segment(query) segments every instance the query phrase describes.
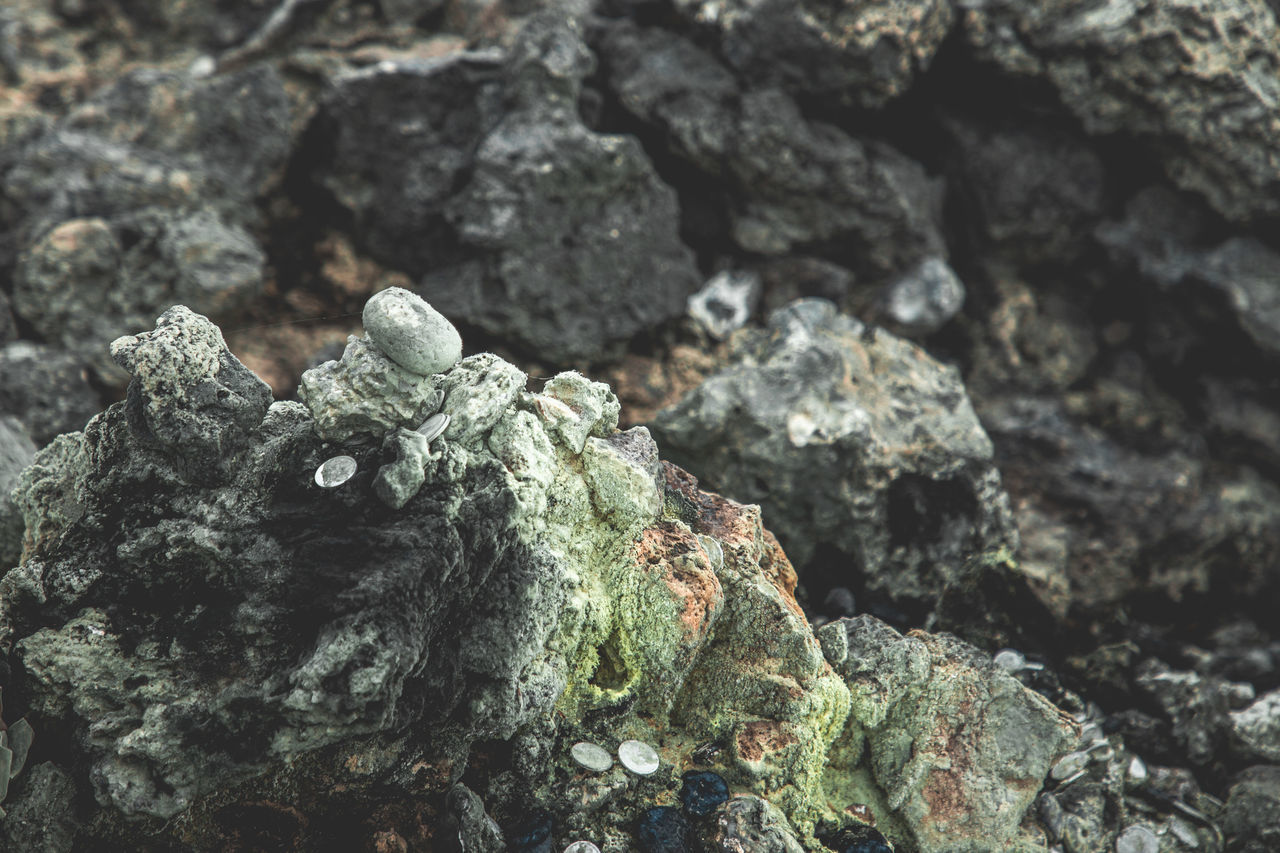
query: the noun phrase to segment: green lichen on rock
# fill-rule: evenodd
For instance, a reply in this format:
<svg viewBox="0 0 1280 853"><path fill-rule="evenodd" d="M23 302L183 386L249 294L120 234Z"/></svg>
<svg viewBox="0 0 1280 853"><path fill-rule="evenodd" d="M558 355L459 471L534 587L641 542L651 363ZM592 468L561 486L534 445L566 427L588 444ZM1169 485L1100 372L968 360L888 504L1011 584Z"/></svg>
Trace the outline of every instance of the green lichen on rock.
<svg viewBox="0 0 1280 853"><path fill-rule="evenodd" d="M418 374L400 366L383 354L368 339L351 336L341 360L327 362L304 373L299 384L298 395L311 411L317 433L326 440L341 441L361 433L377 435L396 427L416 427L431 413L437 401L436 390L431 377Z"/></svg>
<svg viewBox="0 0 1280 853"><path fill-rule="evenodd" d="M819 643L794 597L796 574L756 508L701 491L692 477L664 462L645 427L617 431L618 401L607 386L569 371L531 392L524 373L491 353L468 357L441 375L410 380L374 346L353 338L342 360L308 373L303 404L261 400L255 377L226 353L216 327L188 310L173 309L149 332L117 344L123 364L137 372L127 400L40 451L16 490L27 526L24 560L0 582L0 630L14 645L32 710L53 725L75 732L81 778L105 809L101 832L141 819L164 836L163 821L180 815L185 838L216 838L216 804L299 790L301 813L365 808L369 797L420 797L424 767L463 836L489 837L484 809L507 821L537 803L556 811L566 828L618 850L633 848L634 817L656 804L671 804L680 774L711 744L711 765L739 796L723 815L739 838L767 838L780 849L815 848L819 827L850 823L841 797L871 803L891 836L933 852L939 831L988 832L1008 838L1038 785L1029 783L1059 733L1042 703L947 638L887 635L875 644L828 626ZM1037 736L1012 764L990 738L947 796L970 817L949 823L928 810L932 793L946 778L947 712L978 700L989 719L1032 726ZM617 765L597 778L584 777L567 756L570 744L591 739L611 750L628 737L656 745L661 767L641 780ZM485 789L446 798L474 751L508 743L509 766L489 768ZM316 466L337 453L355 458L358 473L333 489L314 483ZM436 403L451 421L434 441L406 428ZM205 470L191 465L190 446L222 456ZM1008 764L1016 770L1017 795L1004 795ZM322 768L331 785L303 782Z"/></svg>
<svg viewBox="0 0 1280 853"><path fill-rule="evenodd" d="M833 788L841 786L882 815L887 806L900 837L921 852L1017 850L1021 822L1053 763L1075 745L1079 729L1070 718L996 666L980 651L949 635L913 631L905 636L868 615L832 623L823 632L845 631L848 655L836 668L848 684L852 702L847 728L826 772Z"/></svg>

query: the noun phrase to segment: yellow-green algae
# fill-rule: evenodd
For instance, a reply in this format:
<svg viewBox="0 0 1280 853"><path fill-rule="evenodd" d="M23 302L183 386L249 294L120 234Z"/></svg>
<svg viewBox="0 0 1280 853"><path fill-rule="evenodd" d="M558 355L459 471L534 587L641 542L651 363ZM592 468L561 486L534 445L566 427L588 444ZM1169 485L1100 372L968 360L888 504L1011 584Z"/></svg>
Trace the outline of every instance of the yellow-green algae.
<svg viewBox="0 0 1280 853"><path fill-rule="evenodd" d="M726 744L717 767L735 791L758 793L780 806L802 836L811 839L817 820L834 818L821 788L828 749L844 727L850 704L848 688L827 664L805 618L761 568L765 545L758 507L738 507L747 536L721 543L723 559L714 559L696 537L697 511L688 500L663 488L656 450L644 429L617 434L618 403L608 387L571 372L554 377L539 394L520 390L524 374L491 357L465 359L443 382L450 392L443 411L466 404L465 427L445 433L469 451L501 460L521 509L517 527L526 541L547 548L569 567L570 594L550 650L564 657L566 685L555 706L563 730L589 730L584 716L597 709L630 706L633 710L611 730L661 743L664 764L685 766L694 747L709 740ZM668 539L690 543L686 553L662 555L685 570L717 578L720 587L709 605L710 630L694 636L682 621L684 603L672 590L660 566L647 566L636 554L646 530L661 524ZM751 746L754 732L764 741L759 755ZM776 728L778 745L769 742Z"/></svg>

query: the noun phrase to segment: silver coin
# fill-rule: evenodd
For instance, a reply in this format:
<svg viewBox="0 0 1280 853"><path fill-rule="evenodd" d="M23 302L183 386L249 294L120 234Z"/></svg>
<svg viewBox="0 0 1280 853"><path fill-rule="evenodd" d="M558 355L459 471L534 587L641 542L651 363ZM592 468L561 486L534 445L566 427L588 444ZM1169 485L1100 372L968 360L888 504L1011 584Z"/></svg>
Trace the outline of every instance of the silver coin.
<svg viewBox="0 0 1280 853"><path fill-rule="evenodd" d="M427 419L416 431L420 434L424 436L428 443L434 440L442 434L448 426L451 419L450 415L443 413L436 413Z"/></svg>
<svg viewBox="0 0 1280 853"><path fill-rule="evenodd" d="M564 853L600 853L600 849L593 843L589 841L581 840L570 843L564 850Z"/></svg>
<svg viewBox="0 0 1280 853"><path fill-rule="evenodd" d="M620 744L618 750L618 758L625 768L638 775L650 775L658 769L660 762L658 754L654 748L648 744L637 740L627 740Z"/></svg>
<svg viewBox="0 0 1280 853"><path fill-rule="evenodd" d="M570 750L573 760L586 769L596 772L604 772L611 768L613 760L609 752L594 743L586 742L580 742L573 745Z"/></svg>
<svg viewBox="0 0 1280 853"><path fill-rule="evenodd" d="M345 455L338 455L327 460L318 467L315 473L315 481L321 488L334 488L348 481L357 471L357 462L353 457Z"/></svg>

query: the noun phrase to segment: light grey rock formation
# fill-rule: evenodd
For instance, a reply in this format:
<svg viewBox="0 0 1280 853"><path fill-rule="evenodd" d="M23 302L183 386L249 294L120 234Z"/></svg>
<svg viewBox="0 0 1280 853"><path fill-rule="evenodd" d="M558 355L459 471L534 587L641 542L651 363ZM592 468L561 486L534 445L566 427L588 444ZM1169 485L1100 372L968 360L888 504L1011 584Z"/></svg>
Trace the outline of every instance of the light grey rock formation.
<svg viewBox="0 0 1280 853"><path fill-rule="evenodd" d="M915 345L842 314L824 300L801 300L771 315L768 329L736 337L729 364L671 408L660 412L652 426L664 451L719 490L762 505L766 518L796 563L803 566L819 548L834 548L848 557L847 582L859 581L883 596L932 605L942 590L965 574L962 565L973 553L1011 551L1018 541L988 438L974 414L956 370L937 363Z"/></svg>

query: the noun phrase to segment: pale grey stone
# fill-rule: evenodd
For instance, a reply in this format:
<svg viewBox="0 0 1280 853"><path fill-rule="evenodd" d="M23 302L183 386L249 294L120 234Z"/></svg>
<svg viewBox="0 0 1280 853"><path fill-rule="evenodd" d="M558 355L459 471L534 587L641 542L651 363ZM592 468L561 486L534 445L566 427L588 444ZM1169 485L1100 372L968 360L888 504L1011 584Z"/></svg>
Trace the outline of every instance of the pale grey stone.
<svg viewBox="0 0 1280 853"><path fill-rule="evenodd" d="M417 374L428 375L446 371L462 358L462 340L455 327L418 295L399 287L392 287L376 294L367 301L362 316L364 328L370 340L388 357L402 367Z"/></svg>

